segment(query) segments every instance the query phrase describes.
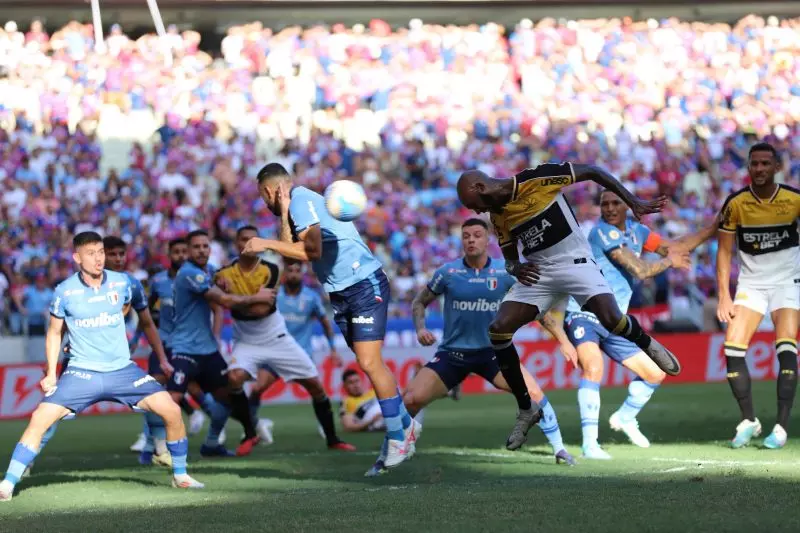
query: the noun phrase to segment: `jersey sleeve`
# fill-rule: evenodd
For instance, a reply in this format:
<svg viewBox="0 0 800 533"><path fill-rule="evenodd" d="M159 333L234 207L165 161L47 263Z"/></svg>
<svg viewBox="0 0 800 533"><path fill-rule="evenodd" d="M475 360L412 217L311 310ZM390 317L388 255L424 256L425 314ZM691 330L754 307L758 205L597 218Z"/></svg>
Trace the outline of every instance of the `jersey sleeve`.
<svg viewBox="0 0 800 533"><path fill-rule="evenodd" d="M494 214L489 217L498 240L498 245L503 248L513 243L508 225L504 217L498 214Z"/></svg>
<svg viewBox="0 0 800 533"><path fill-rule="evenodd" d="M447 288L448 280L447 271L444 265L436 270L430 281L427 285L427 288L434 294L438 296L445 292Z"/></svg>
<svg viewBox="0 0 800 533"><path fill-rule="evenodd" d="M293 197L290 203L289 209L289 213L295 228L297 234L301 233L311 226L320 223L320 218L318 214L316 205L313 197L297 193L297 196Z"/></svg>
<svg viewBox="0 0 800 533"><path fill-rule="evenodd" d="M64 319L66 315L66 303L64 295L64 291L60 284L55 289L50 305L50 314L57 319Z"/></svg>
<svg viewBox="0 0 800 533"><path fill-rule="evenodd" d="M267 267L268 271L265 281L264 287L269 289L273 289L277 287L280 277L280 271L278 266L274 263L267 261L261 261Z"/></svg>
<svg viewBox="0 0 800 533"><path fill-rule="evenodd" d="M740 224L741 220L738 207L736 202L734 202L732 197L729 197L723 206L719 226L719 230L730 233L735 232L738 225Z"/></svg>
<svg viewBox="0 0 800 533"><path fill-rule="evenodd" d="M526 169L519 173L515 176L517 189L523 183L530 182L535 184L539 190L546 189L552 189L559 190L564 187L575 183L575 177L573 168L570 162L558 164L542 164L534 168Z"/></svg>
<svg viewBox="0 0 800 533"><path fill-rule="evenodd" d="M647 252L656 252L661 244L662 242L662 237L658 234L652 231L645 227L647 231L646 238L645 236L644 241L643 250Z"/></svg>
<svg viewBox="0 0 800 533"><path fill-rule="evenodd" d="M203 294L211 288L211 277L209 273L198 269L191 270L193 271L183 273L187 286L192 293Z"/></svg>
<svg viewBox="0 0 800 533"><path fill-rule="evenodd" d="M600 225L595 230L591 236L590 234L590 239L595 241L595 243L599 244L603 252L607 254L616 249L624 246L624 236L622 232L612 226L604 225Z"/></svg>
<svg viewBox="0 0 800 533"><path fill-rule="evenodd" d="M134 310L138 312L147 308L147 299L145 291L140 281L134 278L130 278L131 288L131 304Z"/></svg>

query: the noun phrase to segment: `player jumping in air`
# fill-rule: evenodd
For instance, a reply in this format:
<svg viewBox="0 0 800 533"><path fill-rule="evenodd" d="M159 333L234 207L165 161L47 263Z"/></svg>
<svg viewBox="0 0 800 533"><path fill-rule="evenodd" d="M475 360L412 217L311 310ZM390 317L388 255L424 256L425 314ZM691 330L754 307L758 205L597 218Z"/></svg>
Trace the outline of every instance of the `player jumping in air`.
<svg viewBox="0 0 800 533"><path fill-rule="evenodd" d="M515 332L521 327L538 318L555 303L572 295L583 309L592 312L606 329L631 341L644 351L666 374L675 375L680 372L679 362L674 355L644 332L635 318L620 311L608 285L593 257L590 247L561 191L564 187L580 181L592 180L614 192L631 207L636 217L660 211L667 201L663 198L648 202L635 197L607 172L594 166L566 163L542 165L522 171L511 179L493 179L477 170L466 171L459 179L457 189L462 204L480 213L489 211L505 258L507 271L518 280L505 297L496 316L489 327L489 334L501 371L517 400L519 410L516 423L506 443L507 449L517 449L526 441L528 431L542 416L541 406L532 400L520 368L519 358L512 341ZM523 255L528 262L520 262L517 243L521 243Z"/></svg>
<svg viewBox="0 0 800 533"><path fill-rule="evenodd" d="M772 431L764 440L764 446L775 450L786 445L788 422L797 387L797 333L800 310L800 236L796 220L800 214L800 191L775 182L775 175L782 167L775 148L767 143L760 143L750 147L748 169L752 184L728 196L722 210L718 238L719 246L717 255L718 319L728 324L724 348L727 366L727 378L741 411L741 419L731 445L740 449L761 433L761 425L754 413L750 377L745 357L750 340L767 312L771 313L776 335L775 343L779 367L777 383L777 419ZM731 263L734 239L737 243L740 271L735 299L730 297Z"/></svg>
<svg viewBox="0 0 800 533"><path fill-rule="evenodd" d="M127 275L103 269L105 258L102 238L95 232L82 232L73 238L74 258L79 270L56 287L46 339L47 368L45 377L39 382L46 396L33 413L28 426L14 450L5 478L0 484L0 501L11 500L14 488L27 467L37 455L42 437L47 429L67 415L79 413L95 403L109 400L152 413L160 418L166 426L167 446L172 461L173 485L177 488L204 488L186 473L188 443L180 409L158 383L131 361L124 321L125 310L132 302L133 285ZM68 367L58 379L56 369L61 349L62 328L65 322L71 356Z"/></svg>
<svg viewBox="0 0 800 533"><path fill-rule="evenodd" d="M640 431L636 417L664 379L666 375L639 347L623 337L609 333L591 312L583 311L571 297L567 309L566 328L572 343L577 348L578 358L583 374L578 391L578 399L583 437L582 456L591 459L611 459L610 455L598 445L598 425L600 405L600 384L604 371L603 351L616 362L633 371L638 377L629 384L628 396L623 404L609 419L611 429L624 432L634 445L647 448L650 444L646 436ZM620 310L627 313L635 282L655 276L669 268L690 268L689 253L716 233L716 223L700 231L669 243L640 223L627 217L627 205L613 192L605 190L600 193L601 219L588 236L593 255L609 284ZM643 251L657 253L665 258L658 261L648 262L640 258Z"/></svg>
<svg viewBox="0 0 800 533"><path fill-rule="evenodd" d="M189 383L195 380L206 393L203 399L204 407L211 415L209 433L201 449L201 456L229 456L234 455L219 443L219 435L226 423L229 415L241 423L245 431L245 438L237 449L236 455L248 455L258 441L247 398L243 391L229 388L226 374L227 364L219 352L211 321L211 303L235 310L247 308L253 304L273 305L275 296L275 290L263 288L250 295L239 295L229 294L213 285L207 266L210 250L210 241L207 233L201 229L188 233L189 258L179 269L174 281L174 328L171 335L173 372L167 387L176 403L181 401Z"/></svg>
<svg viewBox="0 0 800 533"><path fill-rule="evenodd" d="M229 365L228 378L233 390L241 390L245 382L255 379L261 367L265 366L287 382L294 381L309 393L317 420L324 431L328 448L347 451L355 451L355 447L340 440L336 433L332 405L326 393L313 360L289 333L284 318L274 303L257 305L232 310L234 325L235 342L232 354L233 362ZM260 259L257 255L242 253L247 243L258 236L257 228L245 225L236 232L236 244L241 254L233 263L217 272L214 279L228 292L245 296L257 293L262 288L275 289L279 280L279 267L273 263Z"/></svg>
<svg viewBox="0 0 800 533"><path fill-rule="evenodd" d="M395 467L414 454L418 427L405 409L394 377L383 361L381 353L385 334L390 290L390 284L378 261L363 242L353 223L336 220L328 213L322 196L304 187L292 186L290 174L280 164L270 163L260 170L257 177L261 196L272 213L281 218L280 240L254 238L247 245L246 252L257 253L270 249L287 258L311 262L318 279L329 294L336 322L354 353L360 366L373 383L387 427L387 468Z"/></svg>
<svg viewBox="0 0 800 533"><path fill-rule="evenodd" d="M425 326L425 308L440 296L444 296L444 329L443 338L435 355L416 375L406 389L403 399L410 414L414 416L433 401L446 396L448 391L461 383L473 372L500 389L511 392L499 368L486 327L493 319L503 297L516 281L505 271L504 261L491 258L488 254L489 233L487 222L473 217L462 224L463 257L442 266L435 272L431 281L413 300L412 310L418 341L424 346L435 344L435 337ZM557 463L575 464L573 457L565 450L556 414L544 393L524 366L521 370L531 398L543 409L543 416L539 423L540 428L550 443ZM541 324L557 338L569 360L576 363L576 353L560 324L548 314L541 318ZM384 472L382 460L380 456L367 475L377 475Z"/></svg>

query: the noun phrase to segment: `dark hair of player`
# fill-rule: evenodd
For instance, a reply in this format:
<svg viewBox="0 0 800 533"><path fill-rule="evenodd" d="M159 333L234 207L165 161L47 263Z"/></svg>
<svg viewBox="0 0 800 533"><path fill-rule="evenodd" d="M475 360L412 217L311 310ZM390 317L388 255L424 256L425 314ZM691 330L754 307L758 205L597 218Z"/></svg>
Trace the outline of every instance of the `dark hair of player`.
<svg viewBox="0 0 800 533"><path fill-rule="evenodd" d="M345 370L342 374L342 381L344 382L352 376L354 375L358 375L358 371L351 369L347 369L349 370Z"/></svg>
<svg viewBox="0 0 800 533"><path fill-rule="evenodd" d="M193 238L200 236L210 237L207 231L200 229L197 230L194 230L187 234L186 239L187 244L190 244Z"/></svg>
<svg viewBox="0 0 800 533"><path fill-rule="evenodd" d="M748 156L750 157L755 152L770 152L776 160L778 157L778 153L774 146L769 143L765 142L760 142L755 144L750 148Z"/></svg>
<svg viewBox="0 0 800 533"><path fill-rule="evenodd" d="M182 244L187 244L187 240L186 239L181 237L182 238L176 238L169 241L168 245L168 249L171 250L176 246Z"/></svg>
<svg viewBox="0 0 800 533"><path fill-rule="evenodd" d="M73 237L73 248L76 249L89 244L93 244L103 242L102 238L97 232L91 231L86 231L78 234Z"/></svg>
<svg viewBox="0 0 800 533"><path fill-rule="evenodd" d="M127 249L127 244L124 240L117 236L107 236L103 238L104 249L107 251L119 248Z"/></svg>
<svg viewBox="0 0 800 533"><path fill-rule="evenodd" d="M478 218L474 217L468 219L464 221L461 227L463 228L471 226L480 226L484 228L484 229L488 231L488 225L485 220Z"/></svg>
<svg viewBox="0 0 800 533"><path fill-rule="evenodd" d="M283 258L283 260L284 266L297 265L299 265L303 263L302 261L292 258Z"/></svg>
<svg viewBox="0 0 800 533"><path fill-rule="evenodd" d="M257 180L260 185L265 181L276 178L289 177L290 175L288 171L280 163L269 163L260 170L257 175Z"/></svg>
<svg viewBox="0 0 800 533"><path fill-rule="evenodd" d="M258 233L258 229L255 226L251 225L246 225L241 227L237 230L236 235L237 239L244 231L253 231L257 233Z"/></svg>

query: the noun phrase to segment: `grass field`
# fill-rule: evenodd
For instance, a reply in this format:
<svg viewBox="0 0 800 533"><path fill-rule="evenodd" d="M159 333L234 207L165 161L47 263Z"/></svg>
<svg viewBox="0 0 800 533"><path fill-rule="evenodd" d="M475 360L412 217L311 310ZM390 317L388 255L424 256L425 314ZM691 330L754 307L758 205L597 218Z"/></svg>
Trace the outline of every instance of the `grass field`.
<svg viewBox="0 0 800 533"><path fill-rule="evenodd" d="M135 415L91 417L65 422L11 503L0 505L0 532L171 532L340 531L355 532L412 531L671 532L800 531L800 447L793 441L781 452L751 448L736 451L726 448L738 414L726 385L670 386L659 390L640 418L641 427L654 443L649 450L635 448L607 428L607 418L624 398L625 389L605 389L600 435L615 460L608 462L580 461L576 468L555 465L542 436L536 430L523 452L506 452L502 447L516 412L511 396L468 397L459 402L444 399L427 410L423 435L414 460L375 480L362 477L378 449L380 435L358 435L350 440L362 450L352 455L324 450L309 406L270 407L261 411L276 422L274 446L260 448L247 459L199 460L199 437L191 441L190 472L208 485L206 491L187 493L170 488L168 471L137 466L135 454L126 451L140 429L141 418ZM550 393L569 449L578 455L580 431L575 391ZM758 383L754 387L757 411L767 432L774 422L774 383ZM0 422L0 447L3 470L24 422ZM231 436L238 432L234 422L229 429Z"/></svg>

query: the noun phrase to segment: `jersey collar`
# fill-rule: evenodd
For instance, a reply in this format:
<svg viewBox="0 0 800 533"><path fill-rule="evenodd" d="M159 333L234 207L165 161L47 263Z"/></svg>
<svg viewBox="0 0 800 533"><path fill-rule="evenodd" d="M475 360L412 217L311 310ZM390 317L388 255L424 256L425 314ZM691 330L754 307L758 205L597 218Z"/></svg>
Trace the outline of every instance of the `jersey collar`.
<svg viewBox="0 0 800 533"><path fill-rule="evenodd" d="M483 270L487 268L491 265L492 261L492 257L487 257L487 260L486 264L479 270ZM462 262L466 269L469 270L473 270L473 266L472 268L466 261L466 257L462 257Z"/></svg>
<svg viewBox="0 0 800 533"><path fill-rule="evenodd" d="M775 189L771 197L767 200L760 198L754 191L751 183L748 187L749 191L754 198L760 203L771 203L776 197L780 189L780 184L775 183Z"/></svg>
<svg viewBox="0 0 800 533"><path fill-rule="evenodd" d="M94 288L89 285L83 278L81 272L78 272L77 275L79 280L85 287L90 288ZM105 269L104 268L102 275L101 286L105 284L107 280L107 273Z"/></svg>

